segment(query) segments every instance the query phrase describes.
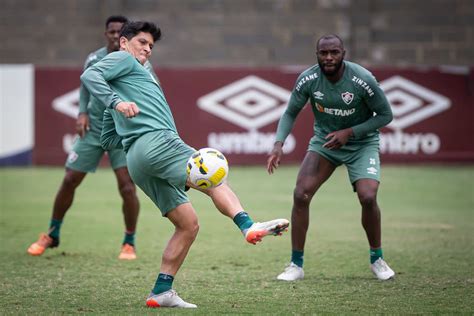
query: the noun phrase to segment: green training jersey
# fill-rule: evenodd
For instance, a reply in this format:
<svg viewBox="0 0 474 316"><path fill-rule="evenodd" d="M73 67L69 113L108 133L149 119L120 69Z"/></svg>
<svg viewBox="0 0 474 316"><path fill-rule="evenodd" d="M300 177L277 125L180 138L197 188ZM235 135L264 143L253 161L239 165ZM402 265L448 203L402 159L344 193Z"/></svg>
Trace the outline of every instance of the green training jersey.
<svg viewBox="0 0 474 316"><path fill-rule="evenodd" d="M87 113L89 117L89 122L90 132L100 136L101 131L102 127L102 117L105 106L101 103L95 98L90 96L89 92L82 83L80 88L79 103L79 113ZM84 71L88 68L93 65L107 55L107 47L103 47L88 55L84 65Z"/></svg>
<svg viewBox="0 0 474 316"><path fill-rule="evenodd" d="M323 141L328 133L348 128L353 128L353 136L348 140L371 140L378 137L378 129L388 124L392 119L392 112L388 101L373 75L367 70L361 66L352 62L344 61L345 68L343 75L337 83L331 83L322 72L319 65L315 65L301 73L297 80L291 95L287 108L279 122L277 132L276 140L283 142L291 131L297 116L309 99L315 120L314 127L314 135Z"/></svg>
<svg viewBox="0 0 474 316"><path fill-rule="evenodd" d="M159 130L170 130L177 133L173 117L160 85L154 76L129 53L124 51L110 53L100 61L87 69L81 76L81 80L89 92L109 109L114 109L119 102L135 102L140 110L139 114L133 118L127 118L117 111L108 111L113 119L117 133L122 139L122 144L126 152L135 139L148 132Z"/></svg>
<svg viewBox="0 0 474 316"><path fill-rule="evenodd" d="M103 113L106 107L98 99L93 96L91 96L89 92L82 83L80 87L79 104L79 113L87 113L89 117L89 124L90 130L88 130L99 138L102 130ZM106 46L99 49L89 54L85 62L83 71L85 70L93 65L105 57L108 53ZM145 64L145 68L158 80L157 76L154 72L152 65L147 61Z"/></svg>

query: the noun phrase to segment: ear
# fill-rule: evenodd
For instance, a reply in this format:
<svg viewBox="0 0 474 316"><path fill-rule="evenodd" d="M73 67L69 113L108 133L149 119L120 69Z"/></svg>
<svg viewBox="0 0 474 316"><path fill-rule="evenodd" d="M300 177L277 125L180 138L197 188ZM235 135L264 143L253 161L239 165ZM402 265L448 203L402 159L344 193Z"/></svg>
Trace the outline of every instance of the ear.
<svg viewBox="0 0 474 316"><path fill-rule="evenodd" d="M121 36L119 40L120 48L122 49L126 49L128 46L128 39L126 37L122 36Z"/></svg>

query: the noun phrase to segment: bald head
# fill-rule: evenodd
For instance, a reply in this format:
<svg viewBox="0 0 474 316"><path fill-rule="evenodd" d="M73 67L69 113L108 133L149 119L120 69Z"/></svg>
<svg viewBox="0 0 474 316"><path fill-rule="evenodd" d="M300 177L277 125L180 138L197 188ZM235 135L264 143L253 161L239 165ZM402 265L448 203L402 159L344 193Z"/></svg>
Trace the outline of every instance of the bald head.
<svg viewBox="0 0 474 316"><path fill-rule="evenodd" d="M338 43L341 49L344 50L344 45L342 39L338 36L334 34L327 34L329 35L325 35L319 38L317 42L316 49L319 50L320 44L322 42L330 41L334 43Z"/></svg>

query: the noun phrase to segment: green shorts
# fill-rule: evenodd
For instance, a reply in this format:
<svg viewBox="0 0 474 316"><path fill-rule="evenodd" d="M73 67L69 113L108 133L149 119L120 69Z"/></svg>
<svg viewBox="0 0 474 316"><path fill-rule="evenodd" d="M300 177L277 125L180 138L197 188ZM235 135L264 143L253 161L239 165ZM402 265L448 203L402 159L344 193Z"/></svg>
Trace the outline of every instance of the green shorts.
<svg viewBox="0 0 474 316"><path fill-rule="evenodd" d="M77 137L72 150L69 154L65 164L66 167L70 169L86 173L91 172L95 172L105 152L100 143L100 135L89 132L87 132L84 138ZM121 149L115 149L107 152L110 164L114 170L123 167L127 165L125 152Z"/></svg>
<svg viewBox="0 0 474 316"><path fill-rule="evenodd" d="M344 146L337 150L330 150L321 146L326 142L319 137L313 136L310 141L308 151L316 152L328 160L337 167L342 164L346 165L348 172L350 181L353 186L357 180L364 179L373 179L380 182L380 170L379 147L379 141L378 137L374 137L369 140L359 141L353 141L349 142Z"/></svg>
<svg viewBox="0 0 474 316"><path fill-rule="evenodd" d="M155 204L160 210L163 216L170 211L180 205L189 201L185 191L185 186L187 177L186 168L187 160L196 150L184 143L176 132L165 130L161 130L147 133L139 137L130 147L127 154L128 169L132 179L145 193Z"/></svg>

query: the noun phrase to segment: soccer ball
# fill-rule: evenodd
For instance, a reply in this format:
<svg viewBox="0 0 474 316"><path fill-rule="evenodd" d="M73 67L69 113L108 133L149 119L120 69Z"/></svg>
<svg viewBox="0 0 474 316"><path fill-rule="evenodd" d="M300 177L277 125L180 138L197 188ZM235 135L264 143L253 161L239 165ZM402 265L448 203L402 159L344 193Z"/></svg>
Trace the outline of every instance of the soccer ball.
<svg viewBox="0 0 474 316"><path fill-rule="evenodd" d="M224 155L216 149L210 148L203 148L192 154L187 163L187 173L191 182L195 185L203 189L215 187L223 183L227 177L228 173L228 163Z"/></svg>

